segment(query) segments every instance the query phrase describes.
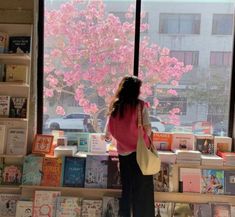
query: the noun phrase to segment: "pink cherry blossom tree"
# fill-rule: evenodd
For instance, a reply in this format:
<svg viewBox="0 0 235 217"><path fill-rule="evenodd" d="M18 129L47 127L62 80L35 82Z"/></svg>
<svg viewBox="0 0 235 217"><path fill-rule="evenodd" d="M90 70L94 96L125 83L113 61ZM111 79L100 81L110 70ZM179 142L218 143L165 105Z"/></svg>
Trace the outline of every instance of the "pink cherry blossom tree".
<svg viewBox="0 0 235 217"><path fill-rule="evenodd" d="M45 44L44 67L45 82L44 83L44 94L45 100L53 101L57 104L56 113L60 115L65 115L64 105L60 102L61 95L72 95L77 102L83 109L85 113L90 113L96 121L100 113L105 111L121 78L128 74L133 74L133 59L134 45L135 23L135 7L131 4L125 15L125 22L121 22L119 18L113 14L105 12L105 5L103 1L71 0L61 5L58 9L49 10L45 11ZM177 86L184 73L186 73L192 69L191 65L184 66L184 64L176 59L169 56L170 51L166 48L161 48L156 44L151 44L148 37L142 37L140 43L139 77L143 80L142 97L155 96L156 94L156 84L169 84L173 86ZM179 124L179 108L175 108L170 111L169 118L169 122L175 124ZM166 91L157 89L162 94L173 95L177 95L176 90L170 89ZM145 31L150 27L145 23L141 23L141 32ZM159 100L155 97L151 106L157 109ZM142 19L146 16L143 12Z"/></svg>

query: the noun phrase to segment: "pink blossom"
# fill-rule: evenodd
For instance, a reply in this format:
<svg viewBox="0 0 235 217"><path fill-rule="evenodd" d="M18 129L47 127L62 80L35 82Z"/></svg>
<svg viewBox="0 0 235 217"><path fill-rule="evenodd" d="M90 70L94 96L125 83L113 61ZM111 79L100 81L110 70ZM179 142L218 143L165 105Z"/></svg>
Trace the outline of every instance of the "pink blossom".
<svg viewBox="0 0 235 217"><path fill-rule="evenodd" d="M61 106L57 106L56 109L56 114L64 116L62 115L65 115L65 112L63 107Z"/></svg>
<svg viewBox="0 0 235 217"><path fill-rule="evenodd" d="M44 96L47 97L53 97L54 96L53 89L44 88Z"/></svg>
<svg viewBox="0 0 235 217"><path fill-rule="evenodd" d="M177 96L179 94L175 91L177 90L169 89L167 92L167 93L172 95Z"/></svg>

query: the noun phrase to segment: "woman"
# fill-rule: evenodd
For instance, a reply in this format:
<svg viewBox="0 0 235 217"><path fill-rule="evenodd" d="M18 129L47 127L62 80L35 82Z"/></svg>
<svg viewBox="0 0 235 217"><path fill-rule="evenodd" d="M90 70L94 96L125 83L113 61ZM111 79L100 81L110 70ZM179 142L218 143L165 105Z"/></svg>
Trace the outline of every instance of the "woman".
<svg viewBox="0 0 235 217"><path fill-rule="evenodd" d="M105 138L108 140L113 137L116 141L120 164L120 171L122 187L122 196L120 201L119 216L124 217L130 217L132 212L134 217L154 217L154 198L153 177L143 175L136 161L136 150L138 135L138 106L141 106L142 116L142 121L144 132L144 137L147 145L149 141L148 137L151 133L151 126L148 115L147 104L138 98L140 94L140 88L142 83L136 76L126 76L121 81L109 108L109 117L106 128Z"/></svg>

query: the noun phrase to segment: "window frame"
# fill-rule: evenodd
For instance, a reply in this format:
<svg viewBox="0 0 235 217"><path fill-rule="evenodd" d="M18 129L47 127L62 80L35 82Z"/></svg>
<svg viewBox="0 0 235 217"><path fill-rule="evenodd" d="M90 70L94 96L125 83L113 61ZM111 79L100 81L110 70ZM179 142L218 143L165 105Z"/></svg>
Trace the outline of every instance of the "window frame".
<svg viewBox="0 0 235 217"><path fill-rule="evenodd" d="M229 15L233 17L232 22L233 20L232 27L234 26L234 14L213 14L212 19L212 25L211 34L215 36L220 36L218 35L227 36L225 35L229 36L233 35L233 30L231 30L231 34L227 34L215 33L214 30L214 21L215 23L214 17L218 15L222 16Z"/></svg>

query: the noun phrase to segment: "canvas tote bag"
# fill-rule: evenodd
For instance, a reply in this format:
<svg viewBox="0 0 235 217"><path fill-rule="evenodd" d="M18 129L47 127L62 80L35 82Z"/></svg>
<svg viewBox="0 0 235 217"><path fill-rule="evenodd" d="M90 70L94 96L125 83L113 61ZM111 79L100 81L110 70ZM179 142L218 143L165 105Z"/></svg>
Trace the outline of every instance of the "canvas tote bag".
<svg viewBox="0 0 235 217"><path fill-rule="evenodd" d="M161 162L156 150L155 149L150 138L150 145L151 146L147 147L143 136L143 132L142 117L141 105L138 105L138 138L137 143L136 156L137 162L144 176L145 175L153 175L159 172L160 170Z"/></svg>

